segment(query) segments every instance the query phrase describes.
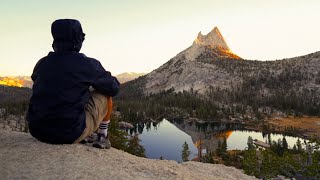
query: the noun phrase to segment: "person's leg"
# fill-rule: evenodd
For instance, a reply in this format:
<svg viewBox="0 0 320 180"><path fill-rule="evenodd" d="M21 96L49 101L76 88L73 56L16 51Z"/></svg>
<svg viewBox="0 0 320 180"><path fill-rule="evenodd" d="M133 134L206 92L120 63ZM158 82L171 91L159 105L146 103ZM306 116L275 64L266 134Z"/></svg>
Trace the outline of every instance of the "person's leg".
<svg viewBox="0 0 320 180"><path fill-rule="evenodd" d="M83 140L88 136L89 136L95 132L99 127L100 123L105 119L106 119L106 114L111 114L111 112L108 113L108 98L105 96L101 94L96 91L92 91L90 97L89 101L85 108L86 118L86 128L84 132L74 143L78 143Z"/></svg>
<svg viewBox="0 0 320 180"><path fill-rule="evenodd" d="M112 97L107 97L107 113L105 117L103 119L99 126L99 128L98 132L100 135L104 135L104 137L107 137L108 129L111 117L113 103L112 101Z"/></svg>
<svg viewBox="0 0 320 180"><path fill-rule="evenodd" d="M103 149L105 148L109 149L111 146L111 144L108 137L108 130L110 119L111 114L112 110L113 102L112 104L112 99L111 97L107 97L107 113L105 117L104 117L102 122L100 123L98 133L98 138L93 144L93 146L99 148Z"/></svg>

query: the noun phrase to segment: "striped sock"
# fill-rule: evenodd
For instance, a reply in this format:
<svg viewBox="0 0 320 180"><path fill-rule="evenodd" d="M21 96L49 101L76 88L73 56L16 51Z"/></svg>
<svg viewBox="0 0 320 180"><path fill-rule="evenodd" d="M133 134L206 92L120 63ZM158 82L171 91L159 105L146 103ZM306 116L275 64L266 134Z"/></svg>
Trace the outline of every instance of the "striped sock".
<svg viewBox="0 0 320 180"><path fill-rule="evenodd" d="M110 120L106 121L103 121L100 123L98 133L101 134L102 134L106 137L107 137L107 133Z"/></svg>

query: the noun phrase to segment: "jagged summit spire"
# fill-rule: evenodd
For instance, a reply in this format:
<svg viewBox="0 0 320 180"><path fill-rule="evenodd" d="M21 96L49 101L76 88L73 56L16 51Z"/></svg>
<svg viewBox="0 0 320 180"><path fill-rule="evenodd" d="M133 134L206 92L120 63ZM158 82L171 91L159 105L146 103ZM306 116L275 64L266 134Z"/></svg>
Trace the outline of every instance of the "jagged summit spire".
<svg viewBox="0 0 320 180"><path fill-rule="evenodd" d="M214 27L208 34L204 35L203 35L200 30L197 37L194 41L191 47L182 52L186 55L186 59L192 61L196 60L199 56L205 54L203 53L207 53L206 57L215 57L215 59L221 59L225 58L234 59L242 59L231 51L222 35L219 30L218 27Z"/></svg>
<svg viewBox="0 0 320 180"><path fill-rule="evenodd" d="M224 39L219 30L217 27L214 27L214 29L206 35L202 35L201 31L199 32L197 37L194 42L194 44L201 46L210 46L213 48L217 47L221 48L225 50L230 50Z"/></svg>

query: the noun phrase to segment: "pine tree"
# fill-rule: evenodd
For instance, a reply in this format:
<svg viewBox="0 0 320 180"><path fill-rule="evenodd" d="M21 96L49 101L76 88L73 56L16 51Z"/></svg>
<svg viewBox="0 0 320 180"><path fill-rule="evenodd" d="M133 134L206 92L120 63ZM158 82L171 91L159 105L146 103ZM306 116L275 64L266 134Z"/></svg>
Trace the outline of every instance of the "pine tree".
<svg viewBox="0 0 320 180"><path fill-rule="evenodd" d="M118 120L117 118L113 116L111 121L110 121L108 133L109 138L113 148L124 150L128 149L127 148L127 144L129 140L128 140L126 132L122 131L118 129Z"/></svg>
<svg viewBox="0 0 320 180"><path fill-rule="evenodd" d="M295 144L293 147L293 152L296 153L297 151L297 146Z"/></svg>
<svg viewBox="0 0 320 180"><path fill-rule="evenodd" d="M248 147L248 150L251 150L255 148L253 142L253 140L251 136L249 136L248 139L247 143Z"/></svg>
<svg viewBox="0 0 320 180"><path fill-rule="evenodd" d="M222 145L220 139L218 142L218 147L216 151L217 155L220 156L221 154L221 147Z"/></svg>
<svg viewBox="0 0 320 180"><path fill-rule="evenodd" d="M135 135L131 137L127 146L127 152L129 152L131 154L141 157L146 157L145 154L145 150L143 146L139 143L140 141L139 136L138 138L138 134L135 134Z"/></svg>
<svg viewBox="0 0 320 180"><path fill-rule="evenodd" d="M221 146L221 151L222 153L226 153L227 151L227 142L225 137Z"/></svg>
<svg viewBox="0 0 320 180"><path fill-rule="evenodd" d="M271 134L268 134L268 144L271 145L272 143Z"/></svg>
<svg viewBox="0 0 320 180"><path fill-rule="evenodd" d="M276 150L277 154L280 156L282 156L284 151L282 144L283 144L281 140L282 139L278 139Z"/></svg>
<svg viewBox="0 0 320 180"><path fill-rule="evenodd" d="M282 144L282 146L284 150L288 150L288 144L285 137L283 137Z"/></svg>
<svg viewBox="0 0 320 180"><path fill-rule="evenodd" d="M297 146L297 150L299 153L303 151L302 145L300 140L299 137L296 144Z"/></svg>
<svg viewBox="0 0 320 180"><path fill-rule="evenodd" d="M182 159L184 162L189 161L189 159L190 151L187 142L186 144L186 140L182 146L183 150L182 148Z"/></svg>

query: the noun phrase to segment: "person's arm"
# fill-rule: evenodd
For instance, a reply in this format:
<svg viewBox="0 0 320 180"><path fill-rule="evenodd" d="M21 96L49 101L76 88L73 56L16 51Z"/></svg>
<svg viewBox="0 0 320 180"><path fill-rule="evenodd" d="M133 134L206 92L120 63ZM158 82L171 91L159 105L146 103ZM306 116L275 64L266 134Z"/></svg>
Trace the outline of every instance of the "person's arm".
<svg viewBox="0 0 320 180"><path fill-rule="evenodd" d="M95 71L96 69L95 75L95 79L94 77L92 87L98 91L99 92L107 96L111 96L112 97L116 95L119 91L120 85L119 81L114 77L112 76L110 72L106 71L99 62L98 63L97 61Z"/></svg>
<svg viewBox="0 0 320 180"><path fill-rule="evenodd" d="M42 62L44 62L44 58L43 58L39 60L36 64L33 70L33 72L31 76L31 78L33 81L34 83L37 77L37 72Z"/></svg>

